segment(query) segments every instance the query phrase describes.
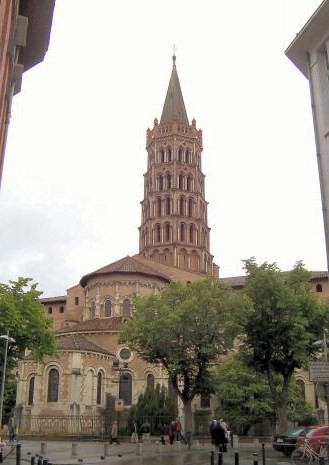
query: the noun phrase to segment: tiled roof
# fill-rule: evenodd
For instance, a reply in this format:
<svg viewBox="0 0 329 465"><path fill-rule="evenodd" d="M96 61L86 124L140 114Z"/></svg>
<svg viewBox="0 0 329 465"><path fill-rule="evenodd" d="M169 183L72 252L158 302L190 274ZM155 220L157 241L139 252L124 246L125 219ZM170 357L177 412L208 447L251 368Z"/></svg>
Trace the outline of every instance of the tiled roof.
<svg viewBox="0 0 329 465"><path fill-rule="evenodd" d="M61 302L66 302L67 298L67 296L58 296L54 297L41 298L38 300L42 303L46 303Z"/></svg>
<svg viewBox="0 0 329 465"><path fill-rule="evenodd" d="M77 333L84 333L84 334L88 333L112 331L118 331L121 326L123 321L122 317L111 317L109 318L96 318L89 320L64 328L62 328L56 331L56 335L68 334Z"/></svg>
<svg viewBox="0 0 329 465"><path fill-rule="evenodd" d="M79 334L71 335L60 336L56 336L56 340L57 350L61 350L84 351L93 352L114 356L112 353L95 344L83 336Z"/></svg>
<svg viewBox="0 0 329 465"><path fill-rule="evenodd" d="M137 273L146 275L151 276L155 276L163 279L168 280L167 276L154 269L147 264L136 260L136 256L128 256L108 265L86 275L81 278L80 283L83 288L89 279L94 276L107 274L114 273Z"/></svg>

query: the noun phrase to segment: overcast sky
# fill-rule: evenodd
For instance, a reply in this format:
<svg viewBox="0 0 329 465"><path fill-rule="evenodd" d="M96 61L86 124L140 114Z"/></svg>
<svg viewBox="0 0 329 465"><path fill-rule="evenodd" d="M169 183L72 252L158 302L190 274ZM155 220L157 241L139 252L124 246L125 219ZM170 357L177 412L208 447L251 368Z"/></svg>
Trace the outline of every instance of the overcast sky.
<svg viewBox="0 0 329 465"><path fill-rule="evenodd" d="M290 270L297 260L303 260L309 270L326 270L326 261L322 214L308 82L283 53L321 2L317 0L238 0L231 2L184 0L161 3L148 0L114 2L107 0L56 0L49 50L44 61L24 74L21 93L14 97L0 200L0 283L22 276L32 277L46 296L64 295L67 288L77 284L83 275L138 251L138 229L141 219L140 201L143 197L143 178L147 165L145 146L146 129L153 126L154 117L160 118L172 67L172 46L176 43L177 67L189 121L196 118L197 126L203 130L203 169L206 179L211 250L222 277L243 275L242 260L255 255L258 262L276 262L282 270Z"/></svg>

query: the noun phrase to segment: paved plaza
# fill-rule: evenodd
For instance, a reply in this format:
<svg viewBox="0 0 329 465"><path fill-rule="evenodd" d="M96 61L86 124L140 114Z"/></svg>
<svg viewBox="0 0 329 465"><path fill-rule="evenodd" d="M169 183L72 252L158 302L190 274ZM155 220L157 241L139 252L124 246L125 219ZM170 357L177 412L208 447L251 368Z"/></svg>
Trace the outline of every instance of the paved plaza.
<svg viewBox="0 0 329 465"><path fill-rule="evenodd" d="M211 453L214 449L210 443L203 444L195 440L190 450L186 446L179 443L172 445L163 445L157 441L153 441L147 444L125 442L111 445L107 442L95 441L78 441L74 442L50 440L46 441L28 440L20 440L22 465L31 464L34 460L36 465L46 459L54 465L81 465L96 464L103 465L126 463L141 465L211 465ZM257 465L263 465L264 458L267 465L285 464L290 465L290 459L280 453L273 450L270 444L265 444L263 457L262 444L252 443L240 443L237 449L228 448L228 452L223 454L223 465L235 465L237 457L240 465ZM4 464L12 465L16 463L15 446L10 454L12 446L8 444L3 450ZM214 464L217 465L217 456Z"/></svg>

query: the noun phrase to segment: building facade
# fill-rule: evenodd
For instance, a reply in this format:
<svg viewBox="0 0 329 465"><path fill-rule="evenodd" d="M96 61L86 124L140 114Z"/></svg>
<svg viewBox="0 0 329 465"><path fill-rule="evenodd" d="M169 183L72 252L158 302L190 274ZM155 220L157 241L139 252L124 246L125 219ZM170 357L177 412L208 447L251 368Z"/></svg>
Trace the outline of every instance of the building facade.
<svg viewBox="0 0 329 465"><path fill-rule="evenodd" d="M0 5L0 186L2 175L6 143L10 118L12 99L14 95L21 91L22 73L45 59L44 58L49 44L51 27L55 0L45 0L41 1L35 0L1 0Z"/></svg>

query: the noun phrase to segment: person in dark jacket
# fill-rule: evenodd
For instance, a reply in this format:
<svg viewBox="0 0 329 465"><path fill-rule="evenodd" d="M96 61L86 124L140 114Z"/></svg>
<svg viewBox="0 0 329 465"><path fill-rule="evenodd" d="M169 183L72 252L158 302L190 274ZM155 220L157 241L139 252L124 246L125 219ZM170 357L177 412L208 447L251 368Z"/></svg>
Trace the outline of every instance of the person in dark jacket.
<svg viewBox="0 0 329 465"><path fill-rule="evenodd" d="M213 421L211 425L210 426L210 431L212 439L212 442L215 446L220 452L226 452L227 450L227 443L226 432L225 430L218 421Z"/></svg>

